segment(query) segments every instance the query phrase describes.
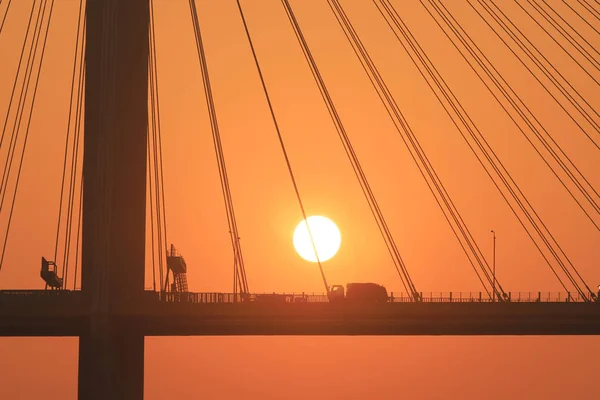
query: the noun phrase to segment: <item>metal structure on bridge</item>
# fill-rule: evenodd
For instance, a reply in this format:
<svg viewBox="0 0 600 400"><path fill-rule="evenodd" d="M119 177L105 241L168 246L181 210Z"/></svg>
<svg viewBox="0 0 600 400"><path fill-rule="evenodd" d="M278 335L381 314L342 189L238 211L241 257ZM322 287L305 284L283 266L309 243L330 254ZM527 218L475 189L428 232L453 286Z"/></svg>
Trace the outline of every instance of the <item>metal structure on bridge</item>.
<svg viewBox="0 0 600 400"><path fill-rule="evenodd" d="M410 335L600 334L600 309L597 292L591 289L559 246L409 30L390 0L377 0L373 2L470 146L533 241L551 252L547 264L563 286L565 293L512 293L504 289L490 267L379 72L339 1L327 0L330 7L460 243L484 289L475 293L421 293L409 274L308 45L289 0L282 0L282 4L388 249L406 292L391 294L382 302L332 302L323 268L321 272L326 295L296 294L264 295L250 294L223 154L202 37L194 0L189 4L211 123L234 257L234 293L193 293L188 291L185 260L173 248L167 252L160 154L159 114L152 0L88 0L80 13L79 64L76 57L74 72L80 67L81 98L85 93L83 183L77 186L74 171L68 197L73 198L77 187L82 187L81 290L66 290L66 276L53 260L42 259L41 276L52 291L0 291L0 336L79 336L79 399L143 399L145 335ZM530 112L519 114L547 152L547 164L564 172L559 179L593 225L600 226L599 194ZM488 90L498 89L516 112L527 109L440 0L427 0L422 4L463 56L471 58L471 65L484 71ZM536 49L531 50L522 34L492 1L478 0L483 21L496 20L491 30L509 32L515 44L528 50L526 56L540 63L543 72L554 79L558 73ZM565 92L565 82L549 79L576 111L565 109L581 129L593 146L598 147L599 115L578 92ZM153 291L144 290L147 192L156 197L149 202L158 233L159 263L167 263L166 276L161 268ZM304 208L242 8L238 0L237 4L303 216ZM33 30L32 49L41 42L45 17L49 26L54 1L33 1L31 16L38 19ZM540 7L539 14L546 17L550 11ZM152 177L147 188L148 169ZM589 54L581 45L577 50Z"/></svg>

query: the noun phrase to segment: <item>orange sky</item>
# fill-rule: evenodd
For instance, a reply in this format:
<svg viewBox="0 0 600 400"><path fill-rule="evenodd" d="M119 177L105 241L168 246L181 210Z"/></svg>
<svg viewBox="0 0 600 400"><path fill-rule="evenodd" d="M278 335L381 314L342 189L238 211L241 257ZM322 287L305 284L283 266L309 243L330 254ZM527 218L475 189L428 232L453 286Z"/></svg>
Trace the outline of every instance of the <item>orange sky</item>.
<svg viewBox="0 0 600 400"><path fill-rule="evenodd" d="M147 399L179 395L227 398L245 393L266 398L360 398L376 385L379 399L399 396L472 398L482 390L492 391L489 398L583 397L593 393L593 369L600 350L598 338L213 338L159 339L147 339ZM251 291L323 292L318 269L294 254L291 233L301 218L234 0L197 2ZM478 281L324 0L290 1L418 290L425 291L481 291ZM337 222L343 235L340 253L324 265L330 284L367 281L383 283L392 292L403 288L374 223L279 0L245 1L243 6L308 214L323 214ZM157 45L165 160L165 180L169 238L184 255L189 265L188 282L192 291L231 291L232 257L187 0L156 0ZM491 228L498 233L498 277L506 291L556 291L561 288L370 1L346 0L341 2L483 252L491 256ZM38 272L40 256L53 253L78 4L77 0L57 0L7 253L0 276L0 288L43 288ZM588 283L597 287L600 233L588 221L417 1L395 1L396 7L448 83ZM466 3L447 5L531 109L595 187L600 188L599 153ZM2 339L0 369L0 398L25 398L44 393L52 398L76 397L76 339ZM519 8L503 4L504 9L596 110L600 108L598 88ZM5 116L31 0L14 2L0 41L0 116ZM563 14L598 49L600 36L571 14ZM567 10L560 1L549 1L558 10ZM6 225L6 214L1 214L0 223Z"/></svg>

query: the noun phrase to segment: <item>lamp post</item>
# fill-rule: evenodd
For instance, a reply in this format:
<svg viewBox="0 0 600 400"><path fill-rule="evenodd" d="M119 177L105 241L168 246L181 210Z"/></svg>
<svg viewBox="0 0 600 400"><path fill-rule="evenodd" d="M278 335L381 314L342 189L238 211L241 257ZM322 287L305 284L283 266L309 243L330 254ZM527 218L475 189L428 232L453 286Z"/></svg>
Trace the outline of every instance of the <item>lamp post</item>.
<svg viewBox="0 0 600 400"><path fill-rule="evenodd" d="M493 236L493 249L492 270L493 278L492 289L493 293L492 294L492 301L495 302L496 298L496 292L495 294L496 284L496 235L494 230L490 230Z"/></svg>

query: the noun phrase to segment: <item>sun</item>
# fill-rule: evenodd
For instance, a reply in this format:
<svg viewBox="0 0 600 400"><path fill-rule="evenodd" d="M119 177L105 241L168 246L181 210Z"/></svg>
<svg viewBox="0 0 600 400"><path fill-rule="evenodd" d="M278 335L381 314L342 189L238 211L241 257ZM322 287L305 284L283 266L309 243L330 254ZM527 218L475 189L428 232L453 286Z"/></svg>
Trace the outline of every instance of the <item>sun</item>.
<svg viewBox="0 0 600 400"><path fill-rule="evenodd" d="M317 258L315 252L315 246L317 251L319 261L323 262L332 258L339 250L341 243L341 235L339 229L333 221L323 216L310 216L305 220L301 221L296 228L293 237L293 244L298 254L304 259L311 262L317 262ZM314 248L309 233L309 227L314 243Z"/></svg>

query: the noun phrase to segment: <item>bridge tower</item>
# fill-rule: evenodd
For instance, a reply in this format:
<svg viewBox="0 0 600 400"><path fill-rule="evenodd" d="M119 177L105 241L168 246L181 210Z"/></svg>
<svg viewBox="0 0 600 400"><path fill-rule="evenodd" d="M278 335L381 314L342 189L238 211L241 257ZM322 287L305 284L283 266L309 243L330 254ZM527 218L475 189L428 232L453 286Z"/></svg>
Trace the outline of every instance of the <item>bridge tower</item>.
<svg viewBox="0 0 600 400"><path fill-rule="evenodd" d="M85 112L85 126L83 178L84 182L82 248L82 292L90 306L90 325L80 336L79 349L79 384L78 393L80 399L143 399L144 369L144 334L127 331L118 315L124 305L130 304L143 295L144 281L146 197L146 159L147 155L149 23L150 19L149 0L87 0Z"/></svg>

